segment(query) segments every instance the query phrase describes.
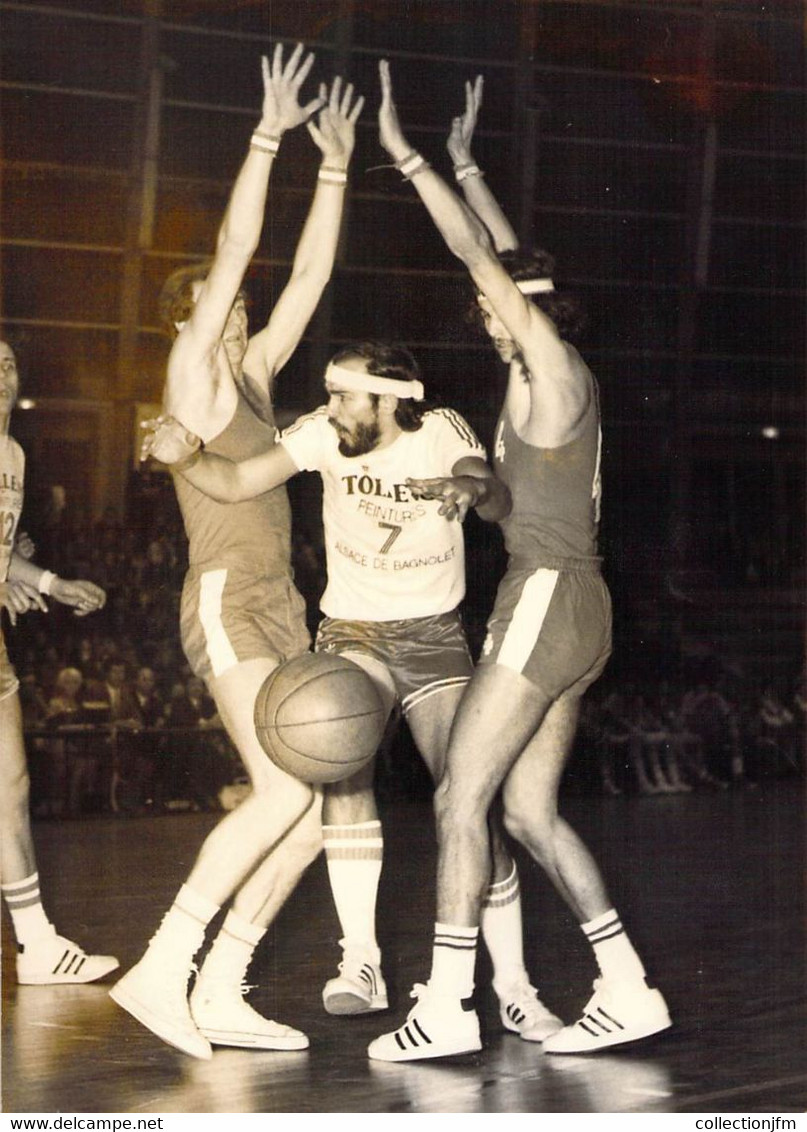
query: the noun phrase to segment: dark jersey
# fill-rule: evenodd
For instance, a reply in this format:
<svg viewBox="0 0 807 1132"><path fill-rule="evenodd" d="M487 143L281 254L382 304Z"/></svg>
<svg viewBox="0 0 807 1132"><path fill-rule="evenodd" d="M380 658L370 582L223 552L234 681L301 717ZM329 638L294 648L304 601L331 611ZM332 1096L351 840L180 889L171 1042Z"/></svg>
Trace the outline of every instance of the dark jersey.
<svg viewBox="0 0 807 1132"><path fill-rule="evenodd" d="M236 503L215 501L191 485L184 477L178 475L173 478L189 544L189 561L192 566L208 569L216 567L242 568L250 573L274 576L291 575L290 556L291 514L285 485L278 487L255 498ZM239 391L235 413L226 428L205 446L206 450L233 460L239 461L265 451L276 444L277 431L273 421L261 419Z"/></svg>
<svg viewBox="0 0 807 1132"><path fill-rule="evenodd" d="M492 462L496 475L509 487L513 502L511 513L501 524L508 554L519 563L553 565L568 559L591 559L597 555L597 539L599 520L601 435L596 385L581 433L577 439L557 448L542 448L523 442L516 433L506 411L502 413L497 426Z"/></svg>

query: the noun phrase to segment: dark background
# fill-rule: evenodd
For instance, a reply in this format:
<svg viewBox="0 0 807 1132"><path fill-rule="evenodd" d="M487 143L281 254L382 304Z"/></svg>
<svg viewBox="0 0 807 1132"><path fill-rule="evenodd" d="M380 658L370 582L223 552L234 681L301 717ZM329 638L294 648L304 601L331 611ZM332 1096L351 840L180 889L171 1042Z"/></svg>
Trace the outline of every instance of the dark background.
<svg viewBox="0 0 807 1132"><path fill-rule="evenodd" d="M423 365L429 391L462 411L488 443L500 400L502 374L490 348L463 321L468 298L464 271L446 250L412 189L389 167L377 141L378 58L389 57L406 135L438 169L451 174L444 143L451 117L463 106L463 82L483 72L487 86L474 154L523 239L549 248L558 259L557 281L581 295L591 317L584 353L601 383L605 438L603 547L627 653L635 658L714 652L754 667L799 667L804 603L805 339L804 13L801 1L609 0L71 0L70 4L0 1L0 88L2 123L2 330L18 351L29 411L17 410L12 429L28 453L31 508L61 483L75 517L91 521L111 508L133 525L175 506L166 476L136 469L136 419L160 397L167 342L158 329L156 298L163 279L177 264L208 254L261 102L259 57L277 40L305 42L318 56L307 90L339 71L365 93L340 261L309 333L279 381L278 404L288 416L319 402L322 364L338 344L361 336L404 341ZM285 140L273 174L263 243L247 279L256 317L264 317L282 287L313 189L318 152L302 129ZM496 534L470 524L470 592L485 606L499 550ZM302 518L316 511L313 485L296 487Z"/></svg>

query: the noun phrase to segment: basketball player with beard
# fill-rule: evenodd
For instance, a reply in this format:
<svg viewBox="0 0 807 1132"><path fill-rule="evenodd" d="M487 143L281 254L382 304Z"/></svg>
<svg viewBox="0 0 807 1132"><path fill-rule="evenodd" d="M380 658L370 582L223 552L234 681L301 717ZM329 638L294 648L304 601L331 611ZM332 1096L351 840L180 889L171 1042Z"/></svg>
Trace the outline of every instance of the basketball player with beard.
<svg viewBox="0 0 807 1132"><path fill-rule="evenodd" d="M324 376L327 404L297 420L282 433L278 446L236 464L199 447L174 421L163 420L146 443L146 452L174 465L196 488L232 505L276 487L301 470L317 471L323 479L323 520L328 573L316 650L344 655L364 669L373 680L389 713L398 702L415 742L435 782L441 778L452 720L474 669L458 611L465 592L463 520L471 506L488 522L504 517L510 505L506 487L490 473L483 448L465 420L453 410L427 405L417 363L404 348L369 342L344 347L329 363ZM376 936L376 900L383 855L383 833L373 793L373 764L358 774L325 790L323 834L328 870L342 931L340 971L323 989L324 1008L332 1014L360 1014L387 1008L387 993ZM524 967L519 880L496 820L492 821L493 869L485 898L483 932L493 965L493 981L504 1026L529 1041L539 1041L562 1025L540 1001ZM411 476L440 479L440 501L409 485Z"/></svg>

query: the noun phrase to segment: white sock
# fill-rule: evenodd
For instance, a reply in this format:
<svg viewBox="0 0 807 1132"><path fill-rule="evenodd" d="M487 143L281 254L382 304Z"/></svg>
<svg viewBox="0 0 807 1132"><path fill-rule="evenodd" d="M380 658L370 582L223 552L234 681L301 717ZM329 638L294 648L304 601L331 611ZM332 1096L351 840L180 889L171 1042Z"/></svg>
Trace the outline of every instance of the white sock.
<svg viewBox="0 0 807 1132"><path fill-rule="evenodd" d="M12 922L15 938L19 946L23 948L56 935L56 929L46 915L41 900L38 871L23 880L1 885L0 890L6 902Z"/></svg>
<svg viewBox="0 0 807 1132"><path fill-rule="evenodd" d="M206 982L214 981L223 986L240 991L255 949L266 933L266 929L244 919L231 910L227 915L220 931L213 943L203 963L199 977Z"/></svg>
<svg viewBox="0 0 807 1132"><path fill-rule="evenodd" d="M506 879L491 885L483 902L481 916L481 933L492 962L494 988L500 988L504 992L518 983L529 980L524 964L521 904L519 879L516 865L514 861L512 871Z"/></svg>
<svg viewBox="0 0 807 1132"><path fill-rule="evenodd" d="M634 982L644 980L645 970L641 961L627 935L615 909L611 909L597 918L580 925L593 949L598 966L603 977L618 982Z"/></svg>
<svg viewBox="0 0 807 1132"><path fill-rule="evenodd" d="M150 942L147 954L169 960L171 966L190 962L203 943L206 927L220 909L215 903L185 884L180 890L173 904L164 917L160 926Z"/></svg>
<svg viewBox="0 0 807 1132"><path fill-rule="evenodd" d="M451 995L463 999L470 997L474 991L476 955L479 928L454 925L435 922L434 933L432 967L429 983L430 988L442 994Z"/></svg>
<svg viewBox="0 0 807 1132"><path fill-rule="evenodd" d="M323 842L330 884L343 936L343 946L352 944L368 947L376 963L380 960L376 937L376 905L383 858L383 831L379 819L355 824L323 826Z"/></svg>

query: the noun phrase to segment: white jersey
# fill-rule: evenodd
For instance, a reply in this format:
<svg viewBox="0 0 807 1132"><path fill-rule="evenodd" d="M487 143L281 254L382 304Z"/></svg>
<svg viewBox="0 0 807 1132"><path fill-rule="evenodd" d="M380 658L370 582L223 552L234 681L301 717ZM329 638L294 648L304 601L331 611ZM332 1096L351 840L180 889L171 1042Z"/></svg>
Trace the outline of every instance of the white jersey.
<svg viewBox="0 0 807 1132"><path fill-rule="evenodd" d="M0 582L5 582L7 578L18 525L23 505L23 490L25 463L25 458L22 448L10 435L0 436Z"/></svg>
<svg viewBox="0 0 807 1132"><path fill-rule="evenodd" d="M351 620L384 621L430 616L454 610L465 594L464 538L461 523L439 515L439 500L413 500L405 479L450 476L457 461L470 456L485 459L485 451L469 425L452 409L438 409L425 412L420 430L401 433L391 445L359 456L345 457L338 452L339 438L323 407L300 418L281 434L281 441L299 470L318 471L323 479L323 515L328 581L320 606L328 617Z"/></svg>

